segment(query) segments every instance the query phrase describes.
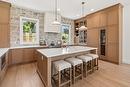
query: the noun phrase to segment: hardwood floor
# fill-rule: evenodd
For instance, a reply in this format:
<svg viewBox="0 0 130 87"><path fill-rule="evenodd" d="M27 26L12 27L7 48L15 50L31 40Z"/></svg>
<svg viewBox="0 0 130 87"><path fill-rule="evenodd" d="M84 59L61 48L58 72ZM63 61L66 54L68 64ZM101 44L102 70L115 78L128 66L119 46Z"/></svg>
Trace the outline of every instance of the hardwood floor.
<svg viewBox="0 0 130 87"><path fill-rule="evenodd" d="M85 78L82 80L78 80L75 85L71 86L74 87L130 87L130 65L124 65L126 64L118 65L117 65L110 63L102 61L99 61L99 68L100 66L99 70L90 75L86 78ZM36 67L35 64L31 63L33 64L28 64L16 66L9 68L7 73L5 77L5 78L0 86L1 87L44 87L44 86L41 81L36 71Z"/></svg>
<svg viewBox="0 0 130 87"><path fill-rule="evenodd" d="M20 65L12 67L9 68L5 77L5 78L2 83L0 87L44 87L44 85L43 85L41 80L36 71L36 67L34 63L32 63L30 64Z"/></svg>

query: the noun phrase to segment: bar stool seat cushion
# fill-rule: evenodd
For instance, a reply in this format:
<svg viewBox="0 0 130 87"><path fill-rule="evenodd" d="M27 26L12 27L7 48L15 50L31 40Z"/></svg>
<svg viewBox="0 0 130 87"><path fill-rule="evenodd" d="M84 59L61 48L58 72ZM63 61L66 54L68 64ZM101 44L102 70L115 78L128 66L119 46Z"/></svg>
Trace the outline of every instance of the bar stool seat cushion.
<svg viewBox="0 0 130 87"><path fill-rule="evenodd" d="M69 58L65 60L70 63L74 66L78 65L79 64L83 63L82 60L81 60L77 58Z"/></svg>
<svg viewBox="0 0 130 87"><path fill-rule="evenodd" d="M61 60L53 62L53 66L55 67L56 71L61 71L68 68L71 68L71 64L63 60Z"/></svg>
<svg viewBox="0 0 130 87"><path fill-rule="evenodd" d="M94 59L98 58L99 56L96 54L85 54L88 56L92 57Z"/></svg>
<svg viewBox="0 0 130 87"><path fill-rule="evenodd" d="M87 62L92 60L92 57L87 55L80 55L82 56L78 56L76 57L80 59L84 62Z"/></svg>

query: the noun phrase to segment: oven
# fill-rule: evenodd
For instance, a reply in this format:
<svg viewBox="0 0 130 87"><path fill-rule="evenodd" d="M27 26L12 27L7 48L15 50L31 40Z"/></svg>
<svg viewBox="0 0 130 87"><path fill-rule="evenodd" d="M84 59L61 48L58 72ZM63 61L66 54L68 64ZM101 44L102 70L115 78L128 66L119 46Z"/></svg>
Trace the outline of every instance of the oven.
<svg viewBox="0 0 130 87"><path fill-rule="evenodd" d="M0 59L0 70L1 70L5 67L6 63L6 54L5 54L1 56Z"/></svg>

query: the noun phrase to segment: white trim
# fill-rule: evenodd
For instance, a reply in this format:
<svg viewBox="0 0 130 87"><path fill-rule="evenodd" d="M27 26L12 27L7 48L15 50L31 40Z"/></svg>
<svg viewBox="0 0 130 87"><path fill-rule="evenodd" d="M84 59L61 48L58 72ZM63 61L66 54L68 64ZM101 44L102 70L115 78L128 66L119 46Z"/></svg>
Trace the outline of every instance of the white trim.
<svg viewBox="0 0 130 87"><path fill-rule="evenodd" d="M24 17L20 17L20 43L21 45L25 45L26 43L26 45L33 44L39 44L39 19L36 19ZM36 41L34 43L24 42L23 41L23 20L27 20L36 21Z"/></svg>
<svg viewBox="0 0 130 87"><path fill-rule="evenodd" d="M128 58L123 58L123 62L122 63L126 64L130 64L130 59Z"/></svg>

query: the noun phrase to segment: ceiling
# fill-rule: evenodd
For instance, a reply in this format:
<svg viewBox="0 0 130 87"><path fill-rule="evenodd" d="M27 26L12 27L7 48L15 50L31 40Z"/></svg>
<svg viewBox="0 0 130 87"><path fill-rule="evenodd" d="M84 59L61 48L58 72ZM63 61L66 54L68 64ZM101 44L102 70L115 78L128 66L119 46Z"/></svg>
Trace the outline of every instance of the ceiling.
<svg viewBox="0 0 130 87"><path fill-rule="evenodd" d="M104 8L115 4L118 3L122 3L124 5L128 5L130 4L130 0L58 0L58 8L61 10L59 11L62 16L72 19L76 19L81 17L81 2L84 1L86 2L85 7L85 13L88 14L93 12ZM10 2L15 5L24 7L33 9L41 11L54 11L54 6L55 0L2 0L5 1Z"/></svg>

